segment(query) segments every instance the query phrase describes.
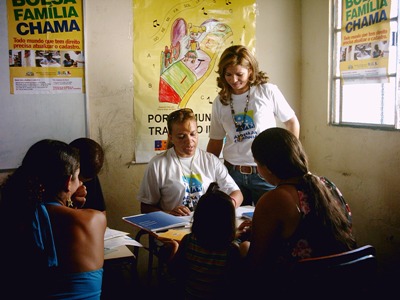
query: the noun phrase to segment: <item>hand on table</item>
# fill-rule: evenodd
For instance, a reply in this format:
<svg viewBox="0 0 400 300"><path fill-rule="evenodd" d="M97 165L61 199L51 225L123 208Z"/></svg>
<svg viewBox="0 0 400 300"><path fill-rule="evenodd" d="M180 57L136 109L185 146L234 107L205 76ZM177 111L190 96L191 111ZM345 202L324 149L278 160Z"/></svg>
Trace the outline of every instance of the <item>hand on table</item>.
<svg viewBox="0 0 400 300"><path fill-rule="evenodd" d="M189 216L191 213L190 209L187 207L183 205L182 205L175 208L171 211L170 210L170 214L177 216Z"/></svg>
<svg viewBox="0 0 400 300"><path fill-rule="evenodd" d="M249 240L251 231L252 220L245 220L238 226L237 230L236 237L241 240L244 241Z"/></svg>

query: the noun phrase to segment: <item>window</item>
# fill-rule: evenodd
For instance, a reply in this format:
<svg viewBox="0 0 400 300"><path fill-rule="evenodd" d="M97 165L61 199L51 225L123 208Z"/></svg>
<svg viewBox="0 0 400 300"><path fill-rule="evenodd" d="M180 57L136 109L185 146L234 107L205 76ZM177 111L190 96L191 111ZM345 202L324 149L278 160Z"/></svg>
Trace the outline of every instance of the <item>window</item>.
<svg viewBox="0 0 400 300"><path fill-rule="evenodd" d="M399 28L398 20L399 10L398 0L376 1L350 0L332 0L333 25L332 36L333 46L331 84L330 124L334 125L370 128L388 130L400 130L400 110L398 97L400 96L399 90L400 86L397 39ZM388 38L382 39L380 35L381 30L368 30L369 25L373 24L383 16L378 14L375 6L390 4L390 9L385 10L391 14L386 16L389 24L385 36ZM346 23L342 25L342 4L346 6ZM367 36L372 36L372 38L364 37L356 31L363 32ZM349 38L348 43L342 42L342 37ZM378 49L381 45L385 50Z"/></svg>

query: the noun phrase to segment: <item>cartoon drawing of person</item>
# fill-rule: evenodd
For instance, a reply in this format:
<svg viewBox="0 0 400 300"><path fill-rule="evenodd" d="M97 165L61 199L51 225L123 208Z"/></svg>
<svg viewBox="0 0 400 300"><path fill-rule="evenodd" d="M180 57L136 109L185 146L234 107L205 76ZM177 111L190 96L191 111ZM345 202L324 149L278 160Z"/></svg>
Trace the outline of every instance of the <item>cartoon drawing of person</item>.
<svg viewBox="0 0 400 300"><path fill-rule="evenodd" d="M198 56L197 54L197 50L200 50L200 46L198 40L200 37L202 33L206 31L206 27L204 26L195 26L190 23L188 25L190 39L186 47L186 48L190 50L185 54L185 58L184 61L186 61L190 59L192 63L196 63L195 62Z"/></svg>
<svg viewBox="0 0 400 300"><path fill-rule="evenodd" d="M165 102L177 104L182 107L185 107L191 96L201 83L205 81L208 76L211 72L217 60L220 47L228 37L232 36L232 31L230 27L223 23L214 19L208 19L198 26L188 23L182 18L178 18L173 22L170 33L171 43L169 46L165 44L161 52L160 59L159 102Z"/></svg>

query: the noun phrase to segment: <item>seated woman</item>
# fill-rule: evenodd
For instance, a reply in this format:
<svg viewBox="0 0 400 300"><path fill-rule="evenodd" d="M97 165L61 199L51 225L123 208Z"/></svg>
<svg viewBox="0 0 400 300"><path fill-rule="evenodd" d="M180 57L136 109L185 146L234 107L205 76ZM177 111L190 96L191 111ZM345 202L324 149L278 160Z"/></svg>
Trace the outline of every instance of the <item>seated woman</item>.
<svg viewBox="0 0 400 300"><path fill-rule="evenodd" d="M298 138L286 129L280 128L271 128L264 131L257 136L252 145L252 152L259 171L265 180L276 186L276 188L264 194L259 200L255 209L252 221L245 221L239 227L239 231L247 228L250 232L250 240L241 243L241 253L246 257L249 276L255 288L274 296L281 295L285 292L290 292L290 275L294 263L303 258L321 256L351 250L357 246L351 228L351 223L345 210L319 176L310 173L307 157Z"/></svg>
<svg viewBox="0 0 400 300"><path fill-rule="evenodd" d="M161 210L174 215L181 216L190 215L195 208L198 200L206 191L212 182L217 182L221 189L231 197L235 207L239 207L243 200L243 196L238 186L230 175L227 169L219 159L214 155L198 148L198 140L197 121L194 112L189 108L184 108L172 112L168 115L167 122L169 149L162 153L153 157L149 162L144 174L137 197L141 204L141 213L147 213L153 211Z"/></svg>
<svg viewBox="0 0 400 300"><path fill-rule="evenodd" d="M100 144L90 138L82 137L74 140L69 144L79 150L80 160L80 171L79 178L83 183L72 196L74 203L78 205L78 208L90 208L99 210L105 212L106 210L106 206L100 181L98 175L103 167L104 159L104 152Z"/></svg>
<svg viewBox="0 0 400 300"><path fill-rule="evenodd" d="M17 299L100 299L101 292L104 256L104 235L107 224L105 214L99 211L90 209L79 210L72 208L71 196L82 183L79 179L79 155L78 151L64 142L46 139L38 142L31 146L24 158L20 167L7 179L2 187L0 213L2 236L11 249L3 246L0 255L3 277L1 293L12 295Z"/></svg>
<svg viewBox="0 0 400 300"><path fill-rule="evenodd" d="M185 235L180 244L178 251L169 263L169 271L177 277L177 290L185 295L181 299L213 299L234 298L236 291L231 285L238 277L240 273L241 259L238 245L234 242L236 231L236 216L235 209L230 196L218 189L218 183L211 183L206 193L202 195L194 212L191 233Z"/></svg>

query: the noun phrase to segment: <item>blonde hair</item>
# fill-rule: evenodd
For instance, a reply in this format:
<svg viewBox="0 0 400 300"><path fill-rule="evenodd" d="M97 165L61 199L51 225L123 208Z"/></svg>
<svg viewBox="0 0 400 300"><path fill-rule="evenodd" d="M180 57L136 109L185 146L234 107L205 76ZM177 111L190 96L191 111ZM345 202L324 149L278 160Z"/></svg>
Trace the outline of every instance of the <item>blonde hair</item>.
<svg viewBox="0 0 400 300"><path fill-rule="evenodd" d="M251 72L249 79L250 85L257 85L262 84L268 82L269 78L265 72L259 70L258 62L253 54L249 50L249 49L242 45L234 45L224 50L219 61L217 73L218 73L219 77L217 77L217 86L221 89L219 92L220 100L223 105L228 105L231 97L232 91L230 86L226 80L225 75L226 69L230 66L237 66L239 65L243 67L248 68Z"/></svg>

